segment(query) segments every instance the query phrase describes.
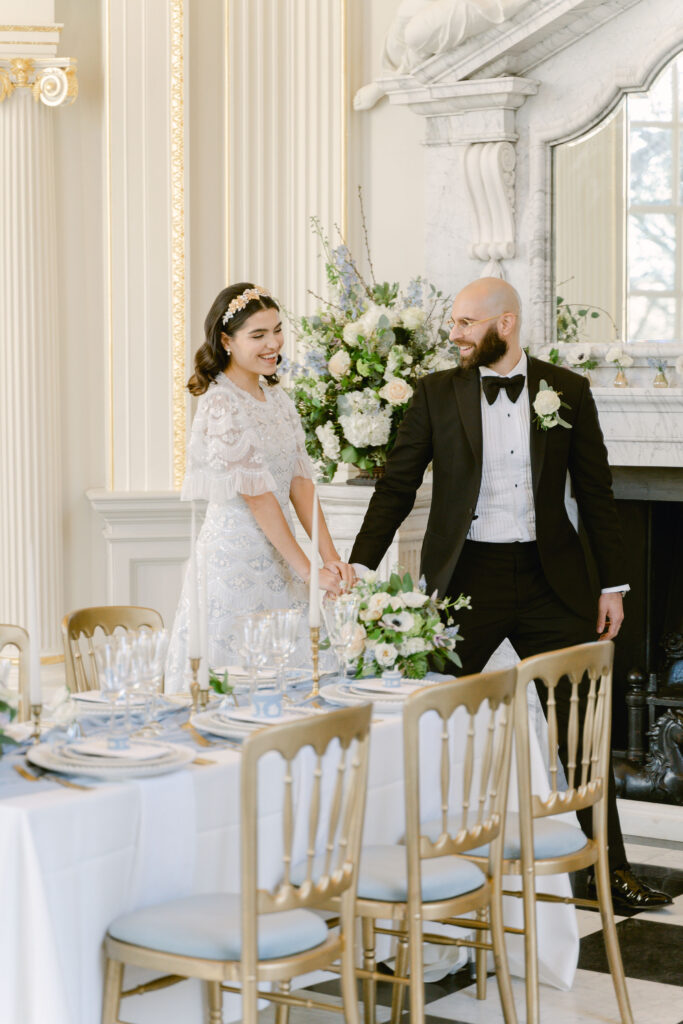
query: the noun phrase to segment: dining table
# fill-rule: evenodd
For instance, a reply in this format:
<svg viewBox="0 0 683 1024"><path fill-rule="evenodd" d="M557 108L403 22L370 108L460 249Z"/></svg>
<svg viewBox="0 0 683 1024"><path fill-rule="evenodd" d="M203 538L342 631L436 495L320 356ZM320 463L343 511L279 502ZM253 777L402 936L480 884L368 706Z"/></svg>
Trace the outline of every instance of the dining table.
<svg viewBox="0 0 683 1024"><path fill-rule="evenodd" d="M195 756L183 769L159 776L99 781L85 775L69 779L70 786L39 772L35 781L24 778L26 746L0 758L0 877L3 889L0 919L0 961L3 966L0 1024L95 1024L100 1019L104 961L103 942L109 923L124 912L188 894L239 890L240 777L241 747L240 741L187 729L189 708L181 704L171 707L162 719L162 740L193 748ZM404 828L402 730L401 713L387 713L377 702L372 723L364 843L400 842ZM578 957L579 938L574 907L558 904L538 904L539 970L541 982L563 989L571 988ZM191 980L124 1000L122 1015L137 1024L158 1024L171 1020L202 1020L203 993L198 982ZM260 820L259 881L273 886L280 869L281 806L278 789L263 781ZM548 789L547 770L534 729L531 733L532 783L540 794ZM510 934L507 944L511 973L525 974L522 937ZM538 888L562 897L571 895L568 875L538 878ZM523 924L521 899L505 897L505 922L518 928ZM241 1019L239 996L225 994L224 1021ZM424 821L438 813L438 792L424 793L421 810ZM125 989L154 979L153 973L126 968ZM82 718L83 730L88 736L103 728L102 719ZM465 745L463 740L453 744L454 774ZM517 806L513 769L508 806ZM508 878L506 888L519 888L519 879ZM324 714L327 704L317 701L316 712ZM488 997L498 1000L494 985Z"/></svg>

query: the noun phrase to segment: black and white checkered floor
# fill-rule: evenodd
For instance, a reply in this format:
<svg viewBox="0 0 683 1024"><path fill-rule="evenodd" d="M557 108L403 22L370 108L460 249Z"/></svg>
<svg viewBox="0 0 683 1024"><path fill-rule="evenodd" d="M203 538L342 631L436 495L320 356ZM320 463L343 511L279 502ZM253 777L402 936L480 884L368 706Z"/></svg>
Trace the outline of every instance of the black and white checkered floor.
<svg viewBox="0 0 683 1024"><path fill-rule="evenodd" d="M644 880L674 897L674 904L655 913L617 912L617 927L635 1024L683 1024L683 844L635 840L626 845L633 870ZM567 992L541 986L541 1019L558 1024L620 1024L614 992L608 970L598 914L588 910L578 910L581 941L579 961L572 990ZM488 998L483 1002L476 999L474 987L467 968L426 987L426 1024L502 1024L503 1019L494 979L490 978ZM339 1024L339 1013L292 1010L290 1024ZM379 985L377 1021L388 1021L392 986ZM525 1019L523 981L512 979L520 1024ZM338 994L338 982L331 981L313 987L319 998ZM266 1024L274 1018L274 1009L269 1009L260 1014L260 1020Z"/></svg>

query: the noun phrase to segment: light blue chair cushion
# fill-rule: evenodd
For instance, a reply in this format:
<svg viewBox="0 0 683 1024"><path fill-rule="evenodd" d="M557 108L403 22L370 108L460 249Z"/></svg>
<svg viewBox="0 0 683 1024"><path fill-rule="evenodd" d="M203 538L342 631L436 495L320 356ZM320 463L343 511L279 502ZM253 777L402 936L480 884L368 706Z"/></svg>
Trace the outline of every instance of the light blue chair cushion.
<svg viewBox="0 0 683 1024"><path fill-rule="evenodd" d="M535 819L533 824L534 838L534 855L536 859L552 858L576 852L586 847L586 836L580 828L548 817ZM519 827L519 814L510 811L507 816L504 840L504 858L509 859L518 859L521 855ZM421 825L421 833L435 842L441 834L441 819ZM449 833L454 837L461 827L461 819L455 816L448 819ZM488 844L466 852L474 856L488 856Z"/></svg>
<svg viewBox="0 0 683 1024"><path fill-rule="evenodd" d="M240 896L231 894L216 893L192 896L141 909L121 916L113 922L108 931L115 939L158 951L211 960L238 961L242 955ZM258 959L269 960L306 951L324 943L329 935L325 921L312 912L303 909L258 915Z"/></svg>
<svg viewBox="0 0 683 1024"><path fill-rule="evenodd" d="M357 892L358 898L395 902L405 902L407 898L406 855L405 847L391 845L363 846L361 857ZM475 865L458 857L435 857L422 862L422 900L426 902L448 899L480 888L486 880L484 873ZM301 884L305 877L305 864L300 864L292 870L292 879L295 885ZM315 881L322 872L324 861L322 857L315 860L312 875Z"/></svg>

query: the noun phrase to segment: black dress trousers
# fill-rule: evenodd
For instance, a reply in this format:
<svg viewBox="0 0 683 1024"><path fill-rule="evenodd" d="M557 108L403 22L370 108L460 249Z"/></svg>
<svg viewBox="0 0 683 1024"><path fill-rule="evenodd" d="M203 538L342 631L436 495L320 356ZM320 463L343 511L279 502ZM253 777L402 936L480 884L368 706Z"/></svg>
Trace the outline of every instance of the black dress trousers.
<svg viewBox="0 0 683 1024"><path fill-rule="evenodd" d="M505 638L509 639L521 659L561 648L596 640L596 612L591 609L584 618L566 606L550 587L543 572L536 543L493 543L466 541L448 588L448 596L456 597L461 593L471 596L472 609L459 611L456 616L463 639L457 644L457 651L462 661L464 674L480 672L490 657ZM607 819L610 869L615 870L627 861L618 815L612 765L610 757L607 803ZM556 689L560 760L566 768L566 735L569 713L570 683L564 679ZM579 823L587 836L592 836L592 809L578 812ZM545 703L545 689L539 685L539 698Z"/></svg>

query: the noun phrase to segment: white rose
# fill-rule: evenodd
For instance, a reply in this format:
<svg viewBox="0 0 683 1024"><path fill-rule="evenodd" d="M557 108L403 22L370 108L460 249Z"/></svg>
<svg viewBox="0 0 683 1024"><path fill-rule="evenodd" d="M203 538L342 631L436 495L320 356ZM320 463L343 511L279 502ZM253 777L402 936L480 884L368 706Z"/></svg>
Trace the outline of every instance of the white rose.
<svg viewBox="0 0 683 1024"><path fill-rule="evenodd" d="M341 348L331 357L328 363L328 369L331 375L338 380L342 378L348 371L351 365L351 359L347 351Z"/></svg>
<svg viewBox="0 0 683 1024"><path fill-rule="evenodd" d="M389 595L384 592L379 592L372 595L369 600L367 609L361 612L361 617L366 621L374 621L379 620L389 604L391 599Z"/></svg>
<svg viewBox="0 0 683 1024"><path fill-rule="evenodd" d="M561 405L560 397L551 389L546 389L539 392L533 404L535 412L541 417L551 415L558 411Z"/></svg>
<svg viewBox="0 0 683 1024"><path fill-rule="evenodd" d="M622 368L627 368L633 366L634 362L633 357L628 354L624 353L621 357L620 361Z"/></svg>
<svg viewBox="0 0 683 1024"><path fill-rule="evenodd" d="M380 643L375 646L374 651L374 656L379 665L386 668L393 665L398 654L396 646L392 644L384 643Z"/></svg>
<svg viewBox="0 0 683 1024"><path fill-rule="evenodd" d="M427 595L418 591L413 591L402 594L403 600L406 607L415 609L420 608L429 600Z"/></svg>
<svg viewBox="0 0 683 1024"><path fill-rule="evenodd" d="M403 378L394 377L386 382L382 388L378 392L379 396L390 404L394 406L405 404L412 396L414 390Z"/></svg>
<svg viewBox="0 0 683 1024"><path fill-rule="evenodd" d="M361 624L356 624L354 628L353 635L349 644L346 649L346 653L349 659L354 659L359 657L363 652L365 646L365 642L367 634L365 629Z"/></svg>
<svg viewBox="0 0 683 1024"><path fill-rule="evenodd" d="M622 361L623 356L621 347L617 345L610 347L606 353L605 358L606 362L611 362L616 363Z"/></svg>
<svg viewBox="0 0 683 1024"><path fill-rule="evenodd" d="M322 446L325 457L331 461L338 461L340 454L340 443L338 438L335 433L333 424L328 422L323 425L316 427L316 434Z"/></svg>
<svg viewBox="0 0 683 1024"><path fill-rule="evenodd" d="M400 317L403 325L407 330L416 330L423 326L426 318L425 312L419 306L411 306L401 311Z"/></svg>
<svg viewBox="0 0 683 1024"><path fill-rule="evenodd" d="M358 336L362 334L364 335L364 326L363 328L362 317L360 320L347 323L344 327L343 332L344 341L352 347L358 345Z"/></svg>

